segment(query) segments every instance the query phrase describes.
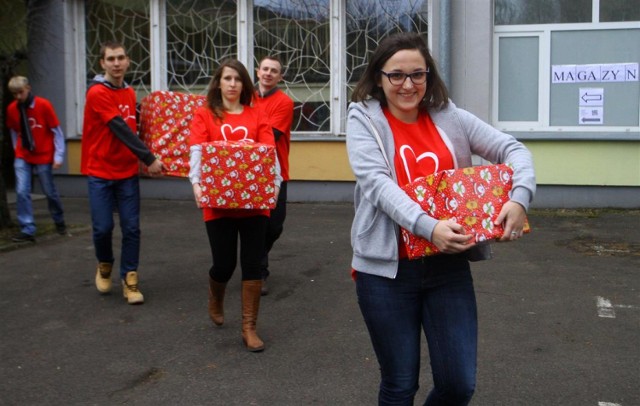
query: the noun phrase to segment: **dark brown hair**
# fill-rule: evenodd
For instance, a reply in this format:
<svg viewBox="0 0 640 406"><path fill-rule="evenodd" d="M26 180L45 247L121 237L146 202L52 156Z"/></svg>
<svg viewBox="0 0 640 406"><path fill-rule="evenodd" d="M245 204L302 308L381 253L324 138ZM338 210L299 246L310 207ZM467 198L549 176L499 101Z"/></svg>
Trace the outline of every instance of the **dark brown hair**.
<svg viewBox="0 0 640 406"><path fill-rule="evenodd" d="M382 40L372 55L366 69L355 88L352 97L353 102L366 102L370 98L378 100L384 107L388 104L382 88L378 84L381 79L381 70L384 65L393 55L402 50L418 50L422 55L429 69L426 94L419 106L419 110L423 112L430 108L437 108L444 107L448 102L448 92L445 85L438 72L435 61L429 51L425 41L419 34L402 32L393 34Z"/></svg>
<svg viewBox="0 0 640 406"><path fill-rule="evenodd" d="M235 59L225 59L216 70L209 84L207 96L207 105L217 118L224 119L224 108L221 91L220 90L220 84L222 73L225 67L230 68L238 72L242 82L242 90L240 96L240 102L242 105L249 106L252 104L254 96L254 87L250 76L245 66L239 61Z"/></svg>
<svg viewBox="0 0 640 406"><path fill-rule="evenodd" d="M100 52L100 59L103 60L105 56L107 48L108 49L112 49L112 50L116 49L121 48L125 51L125 55L127 55L126 49L122 43L115 41L106 41L101 45Z"/></svg>

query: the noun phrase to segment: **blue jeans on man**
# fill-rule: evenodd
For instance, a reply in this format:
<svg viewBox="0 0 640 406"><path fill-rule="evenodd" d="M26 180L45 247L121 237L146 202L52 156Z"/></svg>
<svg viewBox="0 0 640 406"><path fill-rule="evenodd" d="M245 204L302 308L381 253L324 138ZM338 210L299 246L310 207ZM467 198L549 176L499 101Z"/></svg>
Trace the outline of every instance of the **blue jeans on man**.
<svg viewBox="0 0 640 406"><path fill-rule="evenodd" d="M412 405L419 385L421 332L426 333L434 385L424 405L465 405L469 403L475 389L477 357L477 309L473 284L468 261L461 256L438 255L417 260L401 260L396 280L358 272L356 278L356 287L360 309L364 317L381 370L381 381L379 395L379 405Z"/></svg>
<svg viewBox="0 0 640 406"><path fill-rule="evenodd" d="M122 237L121 247L120 276L124 280L128 271L137 271L139 263L140 241L140 206L139 177L135 176L120 180L110 180L88 176L88 192L92 219L93 239L97 261L104 263L114 263L114 257L112 243L112 235L114 227L114 209L117 209Z"/></svg>
<svg viewBox="0 0 640 406"><path fill-rule="evenodd" d="M52 164L31 164L20 158L15 158L14 163L14 167L16 179L16 203L17 219L23 234L33 237L36 232L31 196L32 188L32 176L34 172L37 174L42 190L47 199L48 209L56 226L64 228L64 214L62 204L53 179Z"/></svg>

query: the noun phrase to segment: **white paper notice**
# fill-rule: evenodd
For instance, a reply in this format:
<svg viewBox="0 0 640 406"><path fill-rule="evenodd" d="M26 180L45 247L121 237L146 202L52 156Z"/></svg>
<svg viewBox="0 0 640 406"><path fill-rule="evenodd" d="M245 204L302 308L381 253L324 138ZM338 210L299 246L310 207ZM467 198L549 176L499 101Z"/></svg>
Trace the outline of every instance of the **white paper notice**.
<svg viewBox="0 0 640 406"><path fill-rule="evenodd" d="M551 79L553 84L570 83L584 83L588 82L592 83L605 82L631 82L640 80L639 73L639 63L611 63L609 64L595 64L573 65L552 65Z"/></svg>
<svg viewBox="0 0 640 406"><path fill-rule="evenodd" d="M603 125L604 99L604 88L579 88L579 125Z"/></svg>
<svg viewBox="0 0 640 406"><path fill-rule="evenodd" d="M579 88L579 106L604 106L604 88Z"/></svg>
<svg viewBox="0 0 640 406"><path fill-rule="evenodd" d="M603 125L603 107L579 107L579 125Z"/></svg>

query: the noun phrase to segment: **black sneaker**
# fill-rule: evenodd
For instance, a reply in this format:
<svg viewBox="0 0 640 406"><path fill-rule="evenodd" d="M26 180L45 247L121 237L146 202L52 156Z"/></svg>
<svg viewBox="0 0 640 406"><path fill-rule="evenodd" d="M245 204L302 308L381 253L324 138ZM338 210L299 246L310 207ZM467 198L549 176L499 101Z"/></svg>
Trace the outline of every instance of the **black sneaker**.
<svg viewBox="0 0 640 406"><path fill-rule="evenodd" d="M12 241L17 243L30 242L35 242L35 240L34 236L22 232L12 237Z"/></svg>
<svg viewBox="0 0 640 406"><path fill-rule="evenodd" d="M63 222L59 223L57 223L55 224L56 230L59 235L66 235L67 233L67 228L65 223Z"/></svg>

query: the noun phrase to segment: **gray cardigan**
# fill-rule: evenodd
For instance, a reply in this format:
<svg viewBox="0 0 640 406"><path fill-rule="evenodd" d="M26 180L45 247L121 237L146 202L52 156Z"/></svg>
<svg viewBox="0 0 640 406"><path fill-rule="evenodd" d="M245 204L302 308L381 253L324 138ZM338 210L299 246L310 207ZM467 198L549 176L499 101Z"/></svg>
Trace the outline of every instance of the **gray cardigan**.
<svg viewBox="0 0 640 406"><path fill-rule="evenodd" d="M393 165L395 152L393 135L378 100L369 100L365 102L351 103L348 110L346 133L346 143L350 164L356 178L354 202L355 214L351 231L351 242L353 250L352 267L358 271L392 278L396 276L399 257L398 248L399 226L430 241L433 230L438 220L430 216L399 187ZM527 148L513 137L497 130L473 115L450 102L444 109L428 111L431 117L453 157L455 168L472 167L472 155L477 155L494 163L511 163L514 167L513 186L510 199L520 204L527 210L535 192L536 186L532 158ZM471 260L488 259L491 255L490 246L482 245L469 250L466 256ZM373 132L379 133L390 167L387 163Z"/></svg>

